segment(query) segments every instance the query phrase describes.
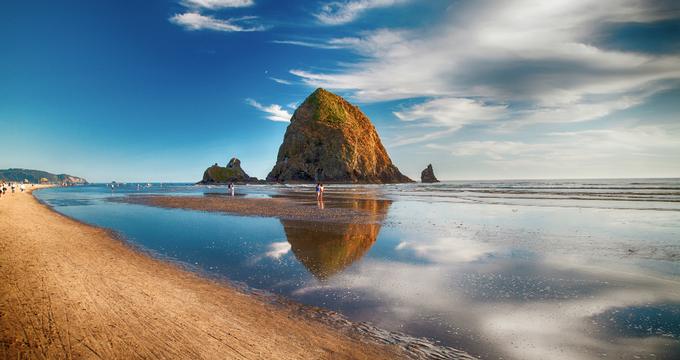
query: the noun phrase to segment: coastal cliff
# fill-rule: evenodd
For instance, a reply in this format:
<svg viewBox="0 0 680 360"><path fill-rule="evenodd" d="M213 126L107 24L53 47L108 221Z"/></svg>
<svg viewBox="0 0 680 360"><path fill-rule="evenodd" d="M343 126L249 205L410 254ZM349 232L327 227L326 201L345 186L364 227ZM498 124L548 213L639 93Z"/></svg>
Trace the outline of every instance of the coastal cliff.
<svg viewBox="0 0 680 360"><path fill-rule="evenodd" d="M313 182L364 183L394 183L413 182L409 178L402 174L392 162L379 138L377 131L366 115L357 107L351 104L341 97L323 89L319 88L310 95L296 110L286 131L283 142L279 149L276 163L267 177L268 182Z"/></svg>

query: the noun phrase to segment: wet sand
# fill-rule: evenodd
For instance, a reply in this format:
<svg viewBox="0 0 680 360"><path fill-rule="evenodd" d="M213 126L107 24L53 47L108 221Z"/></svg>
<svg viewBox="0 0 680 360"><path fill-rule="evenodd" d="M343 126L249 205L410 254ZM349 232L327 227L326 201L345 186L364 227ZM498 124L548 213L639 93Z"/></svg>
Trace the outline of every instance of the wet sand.
<svg viewBox="0 0 680 360"><path fill-rule="evenodd" d="M157 260L131 248L105 230L83 224L58 214L38 202L30 193L14 193L0 199L0 323L0 358L164 358L327 359L387 359L403 357L404 353L395 347L375 344L350 331L342 331L303 317L291 309L280 307L217 282L203 278L172 264Z"/></svg>
<svg viewBox="0 0 680 360"><path fill-rule="evenodd" d="M344 207L331 207L325 206L321 210L319 204L314 203L314 194L311 194L307 202L296 201L291 198L255 198L233 197L222 195L192 196L137 195L115 198L111 201L116 201L167 208L173 208L206 211L220 212L237 215L274 217L284 220L296 220L341 223L380 223L386 213L380 209L362 208L361 204Z"/></svg>

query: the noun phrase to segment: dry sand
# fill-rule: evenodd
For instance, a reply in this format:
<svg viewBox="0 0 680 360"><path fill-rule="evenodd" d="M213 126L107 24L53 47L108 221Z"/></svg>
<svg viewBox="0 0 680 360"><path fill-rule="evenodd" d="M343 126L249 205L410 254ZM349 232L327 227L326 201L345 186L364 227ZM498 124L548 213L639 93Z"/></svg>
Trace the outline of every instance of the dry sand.
<svg viewBox="0 0 680 360"><path fill-rule="evenodd" d="M226 285L202 278L172 264L156 260L129 247L102 229L86 225L60 215L41 204L29 193L15 193L0 198L0 358L216 358L227 359L371 359L392 358L404 356L397 348L367 342L350 332L340 332L321 323L302 318L291 310L274 306L257 297L240 292Z"/></svg>

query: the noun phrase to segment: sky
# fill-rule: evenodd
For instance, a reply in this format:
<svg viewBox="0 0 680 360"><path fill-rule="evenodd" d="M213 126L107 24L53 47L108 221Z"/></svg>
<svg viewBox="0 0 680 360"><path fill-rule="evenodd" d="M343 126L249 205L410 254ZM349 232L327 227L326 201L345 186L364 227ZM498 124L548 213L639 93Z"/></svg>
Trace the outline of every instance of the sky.
<svg viewBox="0 0 680 360"><path fill-rule="evenodd" d="M438 177L445 180L568 178L680 177L680 3L676 1L632 0L502 1L384 0L299 1L259 0L38 1L8 0L0 5L0 168L19 167L83 176L92 182L125 181L198 181L207 166L238 157L249 176L265 177L276 161L277 152L293 110L317 87L323 87L358 105L373 121L392 160L406 175L419 180L421 170L431 162Z"/></svg>

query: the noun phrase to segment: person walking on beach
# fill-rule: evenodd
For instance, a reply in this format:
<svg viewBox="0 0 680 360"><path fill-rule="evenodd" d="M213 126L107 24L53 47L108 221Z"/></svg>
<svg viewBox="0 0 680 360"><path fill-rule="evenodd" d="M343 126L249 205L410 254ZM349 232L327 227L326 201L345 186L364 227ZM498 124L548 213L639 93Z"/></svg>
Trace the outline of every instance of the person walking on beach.
<svg viewBox="0 0 680 360"><path fill-rule="evenodd" d="M14 193L15 191L16 185L13 183L11 183L11 192Z"/></svg>
<svg viewBox="0 0 680 360"><path fill-rule="evenodd" d="M234 196L235 190L233 182L231 182L230 184L229 182L228 188L232 197Z"/></svg>
<svg viewBox="0 0 680 360"><path fill-rule="evenodd" d="M324 186L322 183L317 183L317 184L316 188L317 200L323 200Z"/></svg>
<svg viewBox="0 0 680 360"><path fill-rule="evenodd" d="M22 183L19 187L20 187L20 191L23 192L24 192L25 188L25 184Z"/></svg>

